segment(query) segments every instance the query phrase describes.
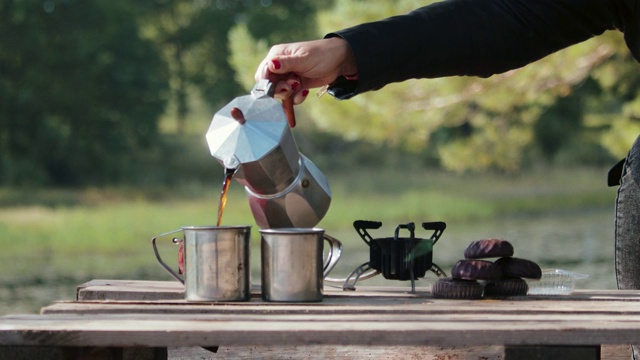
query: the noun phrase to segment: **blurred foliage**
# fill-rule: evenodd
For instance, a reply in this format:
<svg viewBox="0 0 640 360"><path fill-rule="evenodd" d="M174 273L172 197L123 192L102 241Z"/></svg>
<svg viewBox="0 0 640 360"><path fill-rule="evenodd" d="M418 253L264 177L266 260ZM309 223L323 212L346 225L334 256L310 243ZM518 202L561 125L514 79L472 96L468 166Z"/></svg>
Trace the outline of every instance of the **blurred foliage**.
<svg viewBox="0 0 640 360"><path fill-rule="evenodd" d="M0 7L0 184L75 186L122 184L153 186L200 180L209 181L215 166L203 141L210 112L253 87L255 69L272 44L318 38L334 30L403 13L424 5L424 0L318 1L306 0L142 0L138 1L4 0ZM640 74L618 32L609 33L559 52L526 67L484 79L461 77L407 81L342 102L313 96L296 109L300 121L295 133L300 145L321 166L348 167L353 164L380 164L381 158L391 163L422 163L458 171L495 169L512 172L535 162L601 164L624 155L640 130Z"/></svg>
<svg viewBox="0 0 640 360"><path fill-rule="evenodd" d="M308 0L217 1L155 0L128 1L34 0L7 0L0 4L0 147L0 185L76 185L131 183L142 185L153 183L173 184L178 179L177 172L190 168L180 178L198 179L211 162L201 137L184 133L186 116L191 111L188 98L200 93L210 106L219 106L243 91L235 80L235 71L229 66L228 33L236 23L246 24L253 37L270 41L284 41L300 36L312 36L315 9L324 5ZM159 133L158 124L166 109L174 109L178 135ZM296 32L290 32L292 18L299 22Z"/></svg>
<svg viewBox="0 0 640 360"><path fill-rule="evenodd" d="M241 1L225 0L203 0L199 1L187 0L147 0L147 10L144 14L144 33L162 49L164 57L171 69L170 76L172 99L175 103L178 132L184 132L186 117L190 110L188 102L189 89L195 89L201 92L212 106L219 107L244 91L235 80L235 72L229 62L230 30L238 24L244 25L254 39L271 42L291 41L301 37L312 37L316 9L326 4L308 0L245 0ZM251 64L241 69L241 73L251 72L255 65ZM293 21L297 23L295 32L291 31Z"/></svg>
<svg viewBox="0 0 640 360"><path fill-rule="evenodd" d="M138 35L137 8L128 1L96 1L68 0L64 1L6 0L0 4L0 119L0 182L7 184L64 184L73 185L86 182L101 183L117 182L128 176L126 169L130 170L136 161L132 154L153 144L157 136L157 118L164 112L167 69L153 44Z"/></svg>
<svg viewBox="0 0 640 360"><path fill-rule="evenodd" d="M470 77L454 77L425 80L414 80L388 85L381 91L366 93L344 102L337 102L328 96L318 100L312 97L298 108L316 123L320 130L330 132L351 141L362 140L415 152L431 163L434 159L446 168L457 171L497 169L504 171L515 171L532 162L542 160L561 163L574 161L584 164L601 164L625 155L638 133L638 97L640 93L640 74L637 63L632 59L619 32L608 32L601 36L558 52L525 67L485 79ZM330 8L318 13L319 37L334 30L403 13L424 5L424 1L401 0L395 1L338 1ZM235 44L234 53L252 54L254 64L259 61L269 47L258 41L253 51L248 51L249 45ZM245 67L249 60L244 59L233 63Z"/></svg>

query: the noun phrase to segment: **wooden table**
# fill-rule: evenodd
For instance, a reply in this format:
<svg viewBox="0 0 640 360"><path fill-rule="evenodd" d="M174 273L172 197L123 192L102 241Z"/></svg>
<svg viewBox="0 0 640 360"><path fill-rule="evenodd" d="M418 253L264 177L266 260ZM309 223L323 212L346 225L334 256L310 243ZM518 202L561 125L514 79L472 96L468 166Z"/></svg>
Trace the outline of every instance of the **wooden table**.
<svg viewBox="0 0 640 360"><path fill-rule="evenodd" d="M605 348L629 358L628 343L640 344L640 291L577 291L570 295L556 296L527 296L498 299L468 300L448 300L432 298L428 288L417 288L415 294L408 293L409 288L358 287L357 291L344 291L340 288L326 287L324 301L319 303L265 303L260 298L259 289L255 289L251 301L231 303L188 303L184 301L182 285L176 282L104 280L95 280L78 287L77 300L58 302L43 308L40 315L11 315L0 318L0 355L35 350L41 347L60 350L62 357L119 359L134 358L167 359L167 348L207 347L249 348L257 358L257 347L276 349L280 354L288 353L283 348L321 347L333 349L334 353L340 349L389 348L401 358L410 351L424 351L425 347L450 351L472 352L468 358L492 358L488 355L478 355L481 351L502 352L495 358L518 359L534 358L599 359ZM218 354L208 353L213 359Z"/></svg>

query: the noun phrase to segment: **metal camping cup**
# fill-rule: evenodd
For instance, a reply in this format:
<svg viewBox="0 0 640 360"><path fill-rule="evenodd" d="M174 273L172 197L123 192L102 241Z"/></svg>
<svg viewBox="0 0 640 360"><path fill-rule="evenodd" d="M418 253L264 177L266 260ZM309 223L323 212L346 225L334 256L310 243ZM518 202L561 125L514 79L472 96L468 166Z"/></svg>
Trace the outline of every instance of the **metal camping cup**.
<svg viewBox="0 0 640 360"><path fill-rule="evenodd" d="M185 285L185 300L190 301L245 301L250 299L250 226L189 226L156 236L152 240L153 249L158 262L174 278ZM185 275L183 279L170 267L161 258L156 245L156 239L180 231L184 233L184 239L173 238L174 243L183 242L184 250Z"/></svg>
<svg viewBox="0 0 640 360"><path fill-rule="evenodd" d="M262 299L266 301L283 302L315 302L322 301L323 293L323 280L330 272L339 260L343 245L336 239L326 234L323 229L315 228L287 228L283 229L261 229ZM327 257L323 264L323 249L324 241L330 244Z"/></svg>

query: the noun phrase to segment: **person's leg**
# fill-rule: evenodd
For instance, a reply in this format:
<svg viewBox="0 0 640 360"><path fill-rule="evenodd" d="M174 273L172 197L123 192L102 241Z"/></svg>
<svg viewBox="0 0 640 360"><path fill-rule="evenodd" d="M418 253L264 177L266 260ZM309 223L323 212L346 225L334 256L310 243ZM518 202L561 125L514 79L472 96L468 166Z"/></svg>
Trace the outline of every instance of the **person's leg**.
<svg viewBox="0 0 640 360"><path fill-rule="evenodd" d="M616 201L615 234L615 270L618 289L640 289L640 137L638 137L628 155L624 167ZM633 359L640 359L640 347L632 345Z"/></svg>
<svg viewBox="0 0 640 360"><path fill-rule="evenodd" d="M630 151L625 163L616 201L615 236L615 266L618 289L640 289L640 162L640 138L638 138Z"/></svg>

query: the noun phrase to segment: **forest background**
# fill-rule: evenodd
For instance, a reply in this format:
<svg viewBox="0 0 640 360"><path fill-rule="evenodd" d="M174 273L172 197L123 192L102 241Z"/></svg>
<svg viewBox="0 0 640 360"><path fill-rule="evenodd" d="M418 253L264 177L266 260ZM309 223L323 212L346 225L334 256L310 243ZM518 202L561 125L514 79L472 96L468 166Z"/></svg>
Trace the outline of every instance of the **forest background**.
<svg viewBox="0 0 640 360"><path fill-rule="evenodd" d="M248 93L254 83L253 72L271 44L317 38L333 30L409 11L425 1L287 1L283 0L205 1L168 0L122 1L59 1L11 0L0 4L0 153L0 185L93 186L128 184L150 186L171 186L191 180L209 181L212 165L202 139L214 111L237 96ZM296 109L302 125L296 132L303 152L310 153L321 168L327 163L333 168L390 161L388 152L400 153L412 163L458 171L479 170L515 171L539 162L601 164L623 157L639 130L640 98L638 91L640 75L618 32L611 32L545 58L530 66L486 79L459 77L405 82L340 103L329 96L311 100Z"/></svg>
<svg viewBox="0 0 640 360"><path fill-rule="evenodd" d="M204 136L214 112L235 97L246 94L254 84L254 70L272 44L318 38L331 31L407 12L434 1L202 0L83 1L79 0L8 0L0 3L0 214L0 239L6 260L59 252L61 258L99 252L110 254L136 251L126 247L130 240L88 248L81 242L93 242L104 228L77 235L69 233L69 218L54 235L49 228L29 233L44 217L50 221L60 214L51 209L98 209L105 227L125 235L134 225L116 224L128 216L108 218L115 210L104 204L127 204L125 214L155 211L163 201L202 199L211 207L206 213L212 220L223 171L208 152ZM367 201L361 208L336 209L338 215L323 224L341 231L351 225L337 224L336 217L356 218L358 210L418 198L411 192L429 180L442 188L429 190L441 210L435 214L455 219L496 218L496 214L542 212L552 209L599 209L611 202L612 192L604 187L605 169L624 156L640 130L640 73L619 32L611 31L522 68L485 79L462 77L407 81L345 101L313 96L295 110L299 122L293 133L302 152L331 177L335 201L358 194ZM179 226L193 220L166 212L143 218L149 225L128 236L149 236L172 229L160 228L169 216ZM4 288L11 298L24 283L43 284L42 267L37 266L24 277L5 275ZM389 220L417 219L423 213L401 206L391 211L374 214ZM468 198L477 201L447 210L441 205L454 200L471 181L479 184ZM602 174L603 189L594 189L597 181L581 186L595 174ZM447 200L437 197L450 184L458 184ZM185 212L203 212L201 204L183 209L174 202L172 206ZM81 280L66 268L59 277L74 282ZM536 188L532 179L546 179L549 192ZM363 178L379 180L369 188L360 182ZM242 208L232 220L239 221L248 214ZM100 269L83 272L87 276L110 272ZM511 190L496 195L491 185Z"/></svg>

